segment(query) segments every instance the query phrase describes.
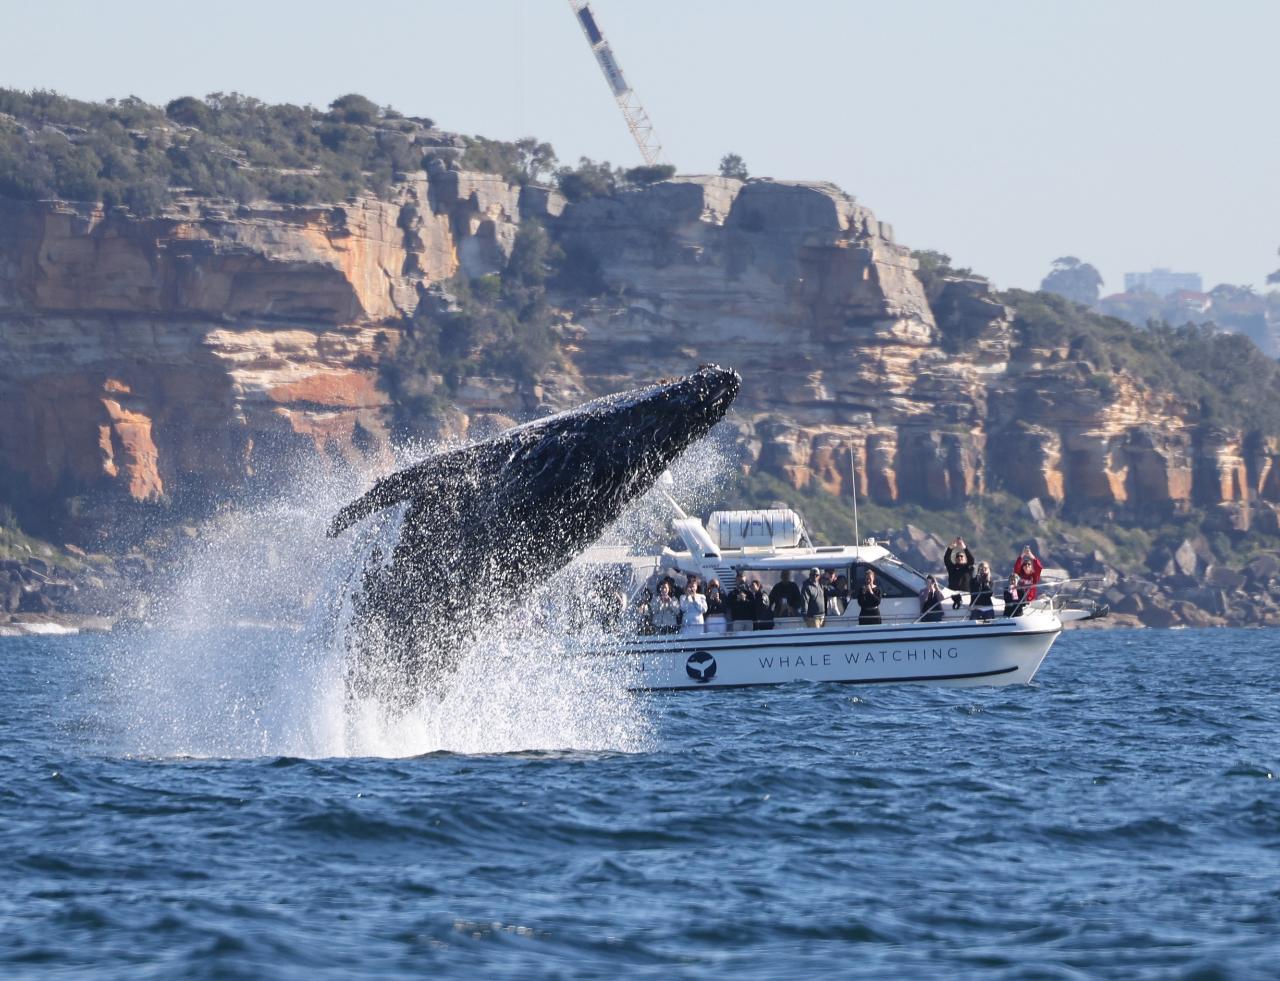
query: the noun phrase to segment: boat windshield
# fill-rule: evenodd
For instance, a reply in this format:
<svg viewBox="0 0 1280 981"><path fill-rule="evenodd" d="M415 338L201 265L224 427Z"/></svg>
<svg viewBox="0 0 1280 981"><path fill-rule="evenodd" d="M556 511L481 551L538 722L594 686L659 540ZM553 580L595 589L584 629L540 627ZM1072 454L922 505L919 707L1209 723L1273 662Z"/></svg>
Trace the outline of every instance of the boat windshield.
<svg viewBox="0 0 1280 981"><path fill-rule="evenodd" d="M876 561L875 565L889 572L904 585L920 590L925 587L927 576L894 556L887 556Z"/></svg>

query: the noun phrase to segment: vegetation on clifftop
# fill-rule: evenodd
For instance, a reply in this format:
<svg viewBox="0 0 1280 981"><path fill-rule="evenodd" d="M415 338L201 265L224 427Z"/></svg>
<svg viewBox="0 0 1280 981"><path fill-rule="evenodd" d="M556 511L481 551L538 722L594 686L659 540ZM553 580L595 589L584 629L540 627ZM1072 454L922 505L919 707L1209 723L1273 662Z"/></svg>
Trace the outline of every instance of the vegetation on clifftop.
<svg viewBox="0 0 1280 981"><path fill-rule="evenodd" d="M1263 354L1247 336L1219 331L1210 326L1189 324L1176 327L1156 321L1141 329L1121 320L1095 313L1078 304L1052 293L1008 290L997 297L1012 308L1018 345L1039 348L1066 348L1068 360L1079 366L1083 383L1106 387L1115 375L1128 375L1154 391L1167 392L1199 405L1201 423L1280 435L1280 364Z"/></svg>
<svg viewBox="0 0 1280 981"><path fill-rule="evenodd" d="M327 111L291 105L272 105L235 93L214 93L202 99L181 96L160 109L134 97L99 104L71 99L52 92L0 89L0 196L28 200L55 198L123 206L142 217L158 212L179 188L200 196L245 201L267 198L282 203L337 201L362 192L386 193L396 172L421 169L425 150L410 137L434 126L430 119L407 118L354 93L334 100Z"/></svg>

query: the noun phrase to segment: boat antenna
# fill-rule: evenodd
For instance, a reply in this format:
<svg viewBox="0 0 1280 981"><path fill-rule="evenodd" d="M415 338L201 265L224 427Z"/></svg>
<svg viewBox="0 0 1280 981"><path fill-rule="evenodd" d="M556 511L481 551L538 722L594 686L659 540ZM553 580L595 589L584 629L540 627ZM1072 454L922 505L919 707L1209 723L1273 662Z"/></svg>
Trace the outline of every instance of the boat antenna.
<svg viewBox="0 0 1280 981"><path fill-rule="evenodd" d="M858 517L858 491L856 461L856 452L855 447L851 443L851 470L852 482L851 487L853 502L854 540L855 547L859 547L862 543L859 532Z"/></svg>

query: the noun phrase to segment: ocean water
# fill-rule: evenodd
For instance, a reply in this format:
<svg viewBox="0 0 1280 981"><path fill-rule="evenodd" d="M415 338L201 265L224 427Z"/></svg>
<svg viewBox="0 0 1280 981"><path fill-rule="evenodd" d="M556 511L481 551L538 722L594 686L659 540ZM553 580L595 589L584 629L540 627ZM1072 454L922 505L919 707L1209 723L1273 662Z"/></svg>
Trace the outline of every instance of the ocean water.
<svg viewBox="0 0 1280 981"><path fill-rule="evenodd" d="M501 669L463 675L470 694L447 712L391 723L347 718L295 633L264 629L128 643L104 635L0 640L0 976L73 978L443 976L492 977L1276 977L1280 962L1280 705L1276 693L1277 631L1073 632L1061 637L1032 686L972 689L811 685L640 696L593 688L570 670L568 686L524 682L505 692Z"/></svg>

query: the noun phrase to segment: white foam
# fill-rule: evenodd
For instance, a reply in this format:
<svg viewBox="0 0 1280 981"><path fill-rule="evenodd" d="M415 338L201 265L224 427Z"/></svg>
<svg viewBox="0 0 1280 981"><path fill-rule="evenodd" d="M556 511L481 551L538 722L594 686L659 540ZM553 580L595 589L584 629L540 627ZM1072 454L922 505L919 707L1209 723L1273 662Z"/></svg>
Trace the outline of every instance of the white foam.
<svg viewBox="0 0 1280 981"><path fill-rule="evenodd" d="M111 664L114 743L122 754L155 757L409 757L439 751L483 754L528 751L638 752L652 745L647 699L627 692L629 679L618 659L573 656L555 625L537 627L524 610L511 610L505 597L491 597L479 614L476 638L455 655L457 667L442 696L429 696L406 709L349 700L343 683L344 631L354 590L366 556L375 543L393 544L398 514L372 519L335 541L324 536L330 517L358 491L350 482L314 480L274 500L223 515L208 535L192 543L173 589L153 601L153 628L118 642ZM677 495L686 507L697 506L724 475L728 459L724 440L710 439L691 450L675 469ZM668 511L656 492L634 505L608 537L650 546L664 535ZM581 570L571 566L545 587L571 591Z"/></svg>

